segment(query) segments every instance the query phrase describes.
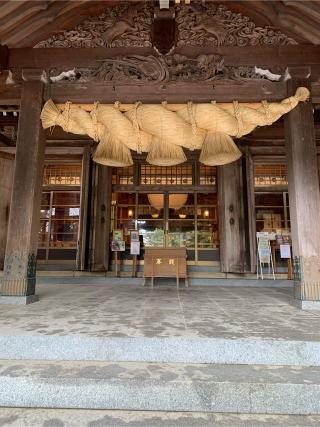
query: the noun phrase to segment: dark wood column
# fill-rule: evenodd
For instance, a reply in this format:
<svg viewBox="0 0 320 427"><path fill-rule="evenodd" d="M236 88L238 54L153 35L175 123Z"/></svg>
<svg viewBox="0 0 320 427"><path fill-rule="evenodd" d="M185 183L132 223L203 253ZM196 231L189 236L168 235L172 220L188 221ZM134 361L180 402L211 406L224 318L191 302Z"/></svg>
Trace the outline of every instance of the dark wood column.
<svg viewBox="0 0 320 427"><path fill-rule="evenodd" d="M40 120L43 96L43 83L39 81L27 81L23 84L18 131L14 175L11 202L5 259L4 274L1 291L2 295L25 297L34 295L36 280L36 261L39 225L40 207L44 159L45 143L44 135ZM31 302L32 298L26 298L26 302Z"/></svg>
<svg viewBox="0 0 320 427"><path fill-rule="evenodd" d="M245 266L245 234L243 216L242 185L242 164L241 159L239 161L226 165L218 167L218 192L219 214L220 253L221 272L225 272L240 273L244 272Z"/></svg>
<svg viewBox="0 0 320 427"><path fill-rule="evenodd" d="M1 193L0 202L0 268L2 271L4 264L5 250L6 246L9 216L11 195L12 187L14 164L14 155L10 153L0 152L0 195Z"/></svg>
<svg viewBox="0 0 320 427"><path fill-rule="evenodd" d="M77 270L81 271L85 270L87 266L87 262L86 258L87 254L87 243L89 240L89 234L87 229L89 212L89 186L91 185L90 178L91 148L88 146L83 149L82 168L81 191L81 200L79 232L79 242L78 247L76 264Z"/></svg>
<svg viewBox="0 0 320 427"><path fill-rule="evenodd" d="M298 304L303 308L307 308L311 305L315 306L317 304L303 304L303 301L318 301L320 308L320 223L319 219L320 211L320 197L316 147L314 126L313 109L311 101L299 103L297 107L285 116L285 129L289 190L290 211L295 277L295 299L302 301ZM293 78L288 81L288 94L292 95L298 86L310 86L306 77L309 73L308 70L289 70Z"/></svg>
<svg viewBox="0 0 320 427"><path fill-rule="evenodd" d="M91 271L107 271L109 266L110 240L111 203L112 197L112 168L110 167L96 164L94 173L95 185L93 197L94 209L92 234L91 249Z"/></svg>
<svg viewBox="0 0 320 427"><path fill-rule="evenodd" d="M254 180L254 164L251 151L247 149L246 152L245 162L245 166L246 176L244 177L244 181L246 185L246 201L247 205L245 210L247 215L248 239L247 251L249 252L250 256L250 260L249 271L252 273L256 272L257 255L256 238L256 220L255 203Z"/></svg>

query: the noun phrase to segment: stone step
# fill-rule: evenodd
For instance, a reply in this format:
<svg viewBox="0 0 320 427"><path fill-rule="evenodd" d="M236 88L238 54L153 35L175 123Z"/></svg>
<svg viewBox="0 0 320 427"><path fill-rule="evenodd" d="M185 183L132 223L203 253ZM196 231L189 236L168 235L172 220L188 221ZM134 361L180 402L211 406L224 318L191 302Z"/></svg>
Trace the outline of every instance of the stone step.
<svg viewBox="0 0 320 427"><path fill-rule="evenodd" d="M240 365L206 365L139 363L74 362L16 361L0 361L0 406L6 407L104 409L150 411L178 411L201 412L316 415L320 415L320 367L299 367Z"/></svg>
<svg viewBox="0 0 320 427"><path fill-rule="evenodd" d="M176 363L247 364L297 366L320 366L320 341L303 341L252 339L229 339L219 338L185 337L178 336L174 337L90 337L82 335L70 335L66 336L52 335L23 336L7 335L0 335L0 359L9 360L67 360L71 361L142 362Z"/></svg>
<svg viewBox="0 0 320 427"><path fill-rule="evenodd" d="M63 283L65 285L71 284L82 285L115 285L142 285L142 278L140 277L132 278L130 273L121 273L120 277L114 277L108 272L106 277L103 273L82 274L76 272L72 275L65 275L63 271L58 274L53 273L38 276L37 283L40 284L59 284ZM226 277L225 273L221 273L211 274L201 273L201 277L194 277L194 275L189 276L189 286L215 286L232 287L236 286L271 287L293 287L293 280L287 280L281 275L277 275L277 280L272 280L267 278L264 280L257 280L255 275L251 275L247 277L239 277L235 276L227 278ZM176 287L176 278L155 278L155 286L163 284ZM184 279L180 279L180 286L184 287Z"/></svg>
<svg viewBox="0 0 320 427"><path fill-rule="evenodd" d="M311 427L320 425L320 416L282 415L218 413L190 412L170 412L148 411L97 410L75 409L11 408L2 408L0 411L0 425L11 427L33 427L37 426L58 427L176 427L261 427Z"/></svg>

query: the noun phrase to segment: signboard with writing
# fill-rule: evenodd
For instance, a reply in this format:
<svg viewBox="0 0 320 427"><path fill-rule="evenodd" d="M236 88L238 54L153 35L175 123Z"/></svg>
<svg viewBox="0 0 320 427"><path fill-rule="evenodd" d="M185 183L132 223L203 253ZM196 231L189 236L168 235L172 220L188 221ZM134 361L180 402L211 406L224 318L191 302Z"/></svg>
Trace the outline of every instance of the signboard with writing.
<svg viewBox="0 0 320 427"><path fill-rule="evenodd" d="M153 281L155 277L176 277L177 281L177 288L179 285L179 278L185 278L185 284L188 288L187 273L186 252L186 248L182 248L145 248L144 263L144 283L146 277L150 277L152 280L152 287L153 285Z"/></svg>

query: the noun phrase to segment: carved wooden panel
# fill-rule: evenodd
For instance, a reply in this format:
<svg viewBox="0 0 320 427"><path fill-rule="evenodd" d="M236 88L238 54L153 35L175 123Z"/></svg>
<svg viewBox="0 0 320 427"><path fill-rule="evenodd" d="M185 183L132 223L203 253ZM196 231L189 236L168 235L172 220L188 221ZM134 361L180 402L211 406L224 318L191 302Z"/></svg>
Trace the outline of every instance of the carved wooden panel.
<svg viewBox="0 0 320 427"><path fill-rule="evenodd" d="M47 39L38 43L35 47L40 48L58 47L67 48L73 47L74 48L84 47L88 48L101 47L144 47L151 46L151 28L153 13L153 8L151 2L124 2L111 7L106 7L105 12L87 19L81 24L77 26L72 30L63 31L61 34L54 35Z"/></svg>
<svg viewBox="0 0 320 427"><path fill-rule="evenodd" d="M175 7L175 16L176 25L172 22L169 29L173 31L171 39L173 43L176 37L175 30L177 24L178 34L177 46L213 46L217 45L234 46L275 45L297 44L297 42L280 31L270 26L259 27L247 17L239 13L233 13L224 6L211 3L202 4L194 2L189 6L182 4ZM126 1L112 6L106 7L105 11L97 16L92 16L71 30L66 30L36 44L36 48L61 47L84 47L88 48L99 47L145 47L152 46L151 35L155 9L154 3L149 1L135 2ZM164 25L163 32L163 41L170 35ZM161 29L157 29L157 40L161 34ZM167 45L163 52L168 52ZM163 19L167 24L170 20Z"/></svg>
<svg viewBox="0 0 320 427"><path fill-rule="evenodd" d="M113 57L100 62L99 67L87 68L77 68L74 72L69 74L66 79L70 81L89 82L107 82L121 84L144 83L154 84L172 81L183 82L205 82L209 83L213 81L225 79L233 80L254 79L262 79L261 74L256 73L255 68L251 66L235 66L225 65L223 56L214 55L200 55L195 58L190 58L184 55L178 54L170 54L172 55L160 56L147 55L149 56L134 55L122 57ZM63 70L57 69L51 69L48 76L55 76L60 75ZM284 70L276 69L283 75ZM15 80L19 80L19 76L15 74Z"/></svg>
<svg viewBox="0 0 320 427"><path fill-rule="evenodd" d="M176 7L176 20L178 27L178 46L190 45L195 46L211 46L216 45L233 46L276 45L297 44L295 40L287 36L281 32L269 26L261 27L257 26L247 17L239 13L233 13L224 6L210 3L202 4L193 3L188 7Z"/></svg>

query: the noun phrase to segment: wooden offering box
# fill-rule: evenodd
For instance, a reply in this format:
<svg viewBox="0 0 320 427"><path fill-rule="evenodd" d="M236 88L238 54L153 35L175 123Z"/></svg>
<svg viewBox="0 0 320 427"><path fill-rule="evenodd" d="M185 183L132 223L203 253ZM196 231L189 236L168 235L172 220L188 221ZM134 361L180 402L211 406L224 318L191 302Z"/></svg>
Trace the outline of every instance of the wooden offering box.
<svg viewBox="0 0 320 427"><path fill-rule="evenodd" d="M185 287L188 287L187 266L186 257L187 259L186 248L155 248L145 247L144 263L143 286L145 286L146 278L150 276L152 287L154 286L154 277L176 277L177 288L179 288L179 278L185 278Z"/></svg>

